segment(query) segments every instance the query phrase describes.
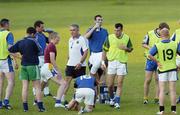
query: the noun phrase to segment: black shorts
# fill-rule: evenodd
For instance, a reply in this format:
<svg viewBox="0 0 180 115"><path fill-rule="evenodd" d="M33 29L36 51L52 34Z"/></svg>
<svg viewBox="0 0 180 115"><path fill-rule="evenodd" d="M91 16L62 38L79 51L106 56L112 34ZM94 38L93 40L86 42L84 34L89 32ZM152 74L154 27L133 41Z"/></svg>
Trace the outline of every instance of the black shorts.
<svg viewBox="0 0 180 115"><path fill-rule="evenodd" d="M86 73L86 67L81 67L80 69L76 70L75 71L75 66L66 66L65 72L66 76L69 76L73 78L76 78L82 75L85 75Z"/></svg>

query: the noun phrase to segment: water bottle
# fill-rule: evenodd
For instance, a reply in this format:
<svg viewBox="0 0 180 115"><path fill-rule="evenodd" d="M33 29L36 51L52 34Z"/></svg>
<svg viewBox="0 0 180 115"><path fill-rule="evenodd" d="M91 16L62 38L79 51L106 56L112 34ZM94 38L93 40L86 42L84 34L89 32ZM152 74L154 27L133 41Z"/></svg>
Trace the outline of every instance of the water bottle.
<svg viewBox="0 0 180 115"><path fill-rule="evenodd" d="M97 22L98 26L96 29L97 32L100 31L100 24L98 23Z"/></svg>

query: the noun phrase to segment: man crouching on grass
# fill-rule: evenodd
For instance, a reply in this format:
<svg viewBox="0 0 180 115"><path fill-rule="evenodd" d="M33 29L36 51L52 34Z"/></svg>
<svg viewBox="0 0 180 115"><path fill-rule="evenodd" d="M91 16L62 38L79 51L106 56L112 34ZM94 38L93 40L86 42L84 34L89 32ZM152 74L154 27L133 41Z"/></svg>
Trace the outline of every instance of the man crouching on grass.
<svg viewBox="0 0 180 115"><path fill-rule="evenodd" d="M65 105L65 108L68 110L72 110L74 109L79 111L78 114L80 114L88 112L92 112L94 103L95 94L95 90L96 82L95 77L93 77L89 75L83 75L78 77L77 77L74 84L74 88L76 88L75 95L74 93L74 98L70 101L68 105ZM81 104L82 100L84 100L85 107L83 108L80 107L80 102Z"/></svg>

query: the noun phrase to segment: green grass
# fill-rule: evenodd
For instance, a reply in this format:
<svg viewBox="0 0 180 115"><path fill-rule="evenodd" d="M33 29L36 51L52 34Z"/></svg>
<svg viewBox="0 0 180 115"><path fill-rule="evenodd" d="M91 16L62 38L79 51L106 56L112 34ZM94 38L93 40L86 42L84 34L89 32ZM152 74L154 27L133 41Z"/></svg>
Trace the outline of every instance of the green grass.
<svg viewBox="0 0 180 115"><path fill-rule="evenodd" d="M109 33L113 33L113 29L114 23L118 22L122 22L124 25L124 32L128 34L131 38L134 46L134 51L129 55L129 59L128 68L129 73L125 80L122 98L121 111L114 110L107 105L103 105L97 104L96 108L92 114L93 115L119 115L117 114L126 115L151 115L158 111L158 106L153 104L145 105L142 104L143 92L144 70L144 64L143 49L141 45L142 40L146 32L158 26L161 21L165 21L170 24L171 30L171 34L177 28L179 28L177 21L180 17L179 0L127 0L97 0L89 1L91 0L83 1L80 0L76 1L63 1L29 2L0 2L0 18L6 17L10 19L12 24L11 29L15 37L16 41L22 38L25 34L25 30L28 26L32 26L35 20L40 19L45 22L45 26L53 29L60 33L61 37L61 41L58 47L58 54L57 61L63 75L67 60L67 48L68 40L70 36L68 26L73 23L77 23L80 25L82 35L93 23L93 16L97 14L102 14L104 19L104 27L108 29ZM58 109L54 108L54 101L50 98L43 98L44 102L47 109L47 113L38 113L35 106L34 108L31 104L33 99L33 97L30 89L29 96L29 103L30 111L26 114L30 115L39 114L45 114L47 115L52 114L75 115L78 113L73 111L72 112L66 111L62 109ZM21 95L21 83L18 77L18 70L16 73L16 85L13 94L11 98L11 103L14 108L12 111L0 110L0 115L19 114L17 115L25 114L22 112ZM153 101L154 91L154 81L151 85L150 97ZM52 92L55 95L57 87L52 82L50 87ZM170 105L169 98L167 95L166 102L167 112L171 111L170 110ZM68 99L70 99L73 93L72 87L68 94ZM177 91L179 95L180 93L179 86L180 88L180 83L177 81ZM179 104L176 110L180 109Z"/></svg>

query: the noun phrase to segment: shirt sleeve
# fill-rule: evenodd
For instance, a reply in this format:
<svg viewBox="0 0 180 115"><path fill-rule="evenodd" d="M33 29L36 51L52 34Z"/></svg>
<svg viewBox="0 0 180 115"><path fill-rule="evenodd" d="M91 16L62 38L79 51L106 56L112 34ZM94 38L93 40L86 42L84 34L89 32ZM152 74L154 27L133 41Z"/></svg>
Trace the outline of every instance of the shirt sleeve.
<svg viewBox="0 0 180 115"><path fill-rule="evenodd" d="M177 52L179 56L180 54L180 43L178 43Z"/></svg>
<svg viewBox="0 0 180 115"><path fill-rule="evenodd" d="M49 43L49 38L45 36L47 35L44 34L43 35L45 39L47 44Z"/></svg>
<svg viewBox="0 0 180 115"><path fill-rule="evenodd" d="M93 28L89 28L86 32L87 33ZM93 32L92 32L89 38L93 38L92 37Z"/></svg>
<svg viewBox="0 0 180 115"><path fill-rule="evenodd" d="M43 49L40 45L38 41L35 40L36 46L37 44L38 52L39 52L38 55L43 55Z"/></svg>
<svg viewBox="0 0 180 115"><path fill-rule="evenodd" d="M51 52L55 53L56 51L56 50L55 46L51 44L49 47L49 52Z"/></svg>
<svg viewBox="0 0 180 115"><path fill-rule="evenodd" d="M81 38L83 39L82 42L82 50L84 51L88 49L88 45L85 38Z"/></svg>
<svg viewBox="0 0 180 115"><path fill-rule="evenodd" d="M171 37L170 39L173 41L177 40L176 39L176 34L174 33Z"/></svg>
<svg viewBox="0 0 180 115"><path fill-rule="evenodd" d="M87 33L93 28L88 28L86 32Z"/></svg>
<svg viewBox="0 0 180 115"><path fill-rule="evenodd" d="M78 87L75 81L74 86L74 88L77 88Z"/></svg>
<svg viewBox="0 0 180 115"><path fill-rule="evenodd" d="M46 43L49 44L49 38L48 37L44 37L46 38Z"/></svg>
<svg viewBox="0 0 180 115"><path fill-rule="evenodd" d="M133 48L133 46L131 40L129 39L127 46L129 48Z"/></svg>
<svg viewBox="0 0 180 115"><path fill-rule="evenodd" d="M8 49L10 51L8 52L15 53L19 52L19 43L21 42L18 42L12 46Z"/></svg>
<svg viewBox="0 0 180 115"><path fill-rule="evenodd" d="M74 82L74 88L78 88L77 79L77 77Z"/></svg>
<svg viewBox="0 0 180 115"><path fill-rule="evenodd" d="M109 34L107 30L105 28L106 32L106 33L107 38Z"/></svg>
<svg viewBox="0 0 180 115"><path fill-rule="evenodd" d="M143 40L142 44L146 44L149 45L149 36L146 34Z"/></svg>
<svg viewBox="0 0 180 115"><path fill-rule="evenodd" d="M103 46L103 50L106 52L110 51L109 50L110 44L109 43L109 39L107 38L104 43Z"/></svg>
<svg viewBox="0 0 180 115"><path fill-rule="evenodd" d="M6 40L9 45L13 45L14 43L14 37L12 33L11 32L7 35Z"/></svg>
<svg viewBox="0 0 180 115"><path fill-rule="evenodd" d="M157 52L157 48L155 44L150 50L149 52L151 56L152 55L153 56L157 54L158 50Z"/></svg>

